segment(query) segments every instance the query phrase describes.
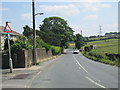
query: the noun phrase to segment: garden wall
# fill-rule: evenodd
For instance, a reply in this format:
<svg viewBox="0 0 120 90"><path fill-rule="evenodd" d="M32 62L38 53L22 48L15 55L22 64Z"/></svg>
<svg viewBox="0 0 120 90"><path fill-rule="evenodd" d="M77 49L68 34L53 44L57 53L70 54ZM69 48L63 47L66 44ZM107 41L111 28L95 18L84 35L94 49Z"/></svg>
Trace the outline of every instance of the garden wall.
<svg viewBox="0 0 120 90"><path fill-rule="evenodd" d="M33 52L32 51L34 50L31 49L29 50L23 50L19 51L15 54L12 54L13 67L16 68L25 68L29 67L33 65ZM44 48L39 49L35 50L37 51L37 63L43 62L44 61L48 59L49 58L53 57L51 50L46 51L46 49ZM2 52L2 68L9 68L9 58L7 53L6 52Z"/></svg>

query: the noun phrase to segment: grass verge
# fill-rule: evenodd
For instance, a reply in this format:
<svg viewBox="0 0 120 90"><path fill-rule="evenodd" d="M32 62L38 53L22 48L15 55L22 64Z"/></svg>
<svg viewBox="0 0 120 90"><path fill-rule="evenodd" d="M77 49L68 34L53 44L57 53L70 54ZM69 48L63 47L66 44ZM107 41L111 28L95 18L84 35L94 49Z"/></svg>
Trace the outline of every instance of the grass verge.
<svg viewBox="0 0 120 90"><path fill-rule="evenodd" d="M82 52L83 55L89 59L102 63L116 66L120 67L120 63L119 59L114 61L108 60L110 59L101 58L97 58L93 56L90 56L88 53Z"/></svg>
<svg viewBox="0 0 120 90"><path fill-rule="evenodd" d="M98 47L95 49L93 49L89 51L83 51L82 54L86 57L92 60L103 63L113 65L120 67L120 58L116 57L112 56L114 57L109 57L105 55L105 53L118 54L120 54L119 50L118 52L118 48L120 44L120 43L117 42L120 41L120 39L112 39L107 42L102 40L100 41L98 41L88 42L86 46L92 45L96 45Z"/></svg>

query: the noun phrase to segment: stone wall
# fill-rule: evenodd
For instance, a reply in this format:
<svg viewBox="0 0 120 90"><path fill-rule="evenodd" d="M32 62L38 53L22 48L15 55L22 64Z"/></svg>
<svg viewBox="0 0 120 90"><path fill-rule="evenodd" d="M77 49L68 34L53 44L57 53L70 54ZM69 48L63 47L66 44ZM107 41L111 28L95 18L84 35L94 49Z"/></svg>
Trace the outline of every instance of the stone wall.
<svg viewBox="0 0 120 90"><path fill-rule="evenodd" d="M19 51L15 54L12 54L13 66L15 68L25 68L29 67L33 65L33 52L32 51L34 50L31 49L29 50L23 50ZM51 50L46 51L46 49L44 48L39 49L35 50L37 51L37 63L39 63L45 61L50 58L53 57ZM3 52L2 55L2 68L9 68L9 58L7 53Z"/></svg>
<svg viewBox="0 0 120 90"><path fill-rule="evenodd" d="M44 60L53 56L51 50L46 51L46 49L42 48L44 49L37 49L37 63L39 63L43 61L46 61Z"/></svg>

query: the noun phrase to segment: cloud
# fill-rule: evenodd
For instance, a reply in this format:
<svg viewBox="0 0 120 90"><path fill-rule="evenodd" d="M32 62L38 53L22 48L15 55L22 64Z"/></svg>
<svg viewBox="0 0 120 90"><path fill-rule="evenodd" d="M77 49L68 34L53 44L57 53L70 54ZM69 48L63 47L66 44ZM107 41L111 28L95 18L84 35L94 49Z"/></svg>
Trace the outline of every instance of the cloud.
<svg viewBox="0 0 120 90"><path fill-rule="evenodd" d="M101 4L99 5L103 8L109 8L113 6L109 4L108 4Z"/></svg>
<svg viewBox="0 0 120 90"><path fill-rule="evenodd" d="M96 15L89 15L84 18L86 20L94 20L98 18L98 16Z"/></svg>
<svg viewBox="0 0 120 90"><path fill-rule="evenodd" d="M41 5L39 6L42 11L42 12L54 15L71 16L75 16L78 15L82 12L92 12L96 13L97 12L101 9L108 8L112 7L112 5L108 3L104 3L98 2L96 2L100 0L94 0L94 2L91 1L87 2L89 1L85 2L81 2L80 4L80 2L76 4L72 4L62 5Z"/></svg>
<svg viewBox="0 0 120 90"><path fill-rule="evenodd" d="M94 5L92 4L94 3L83 3L82 6L82 8L85 8L83 10L87 12L90 11L94 12L98 11L98 7Z"/></svg>
<svg viewBox="0 0 120 90"><path fill-rule="evenodd" d="M0 8L0 11L8 11L10 9L8 8Z"/></svg>
<svg viewBox="0 0 120 90"><path fill-rule="evenodd" d="M34 0L37 2L119 2L119 0L73 0L75 1L71 0ZM31 2L31 0L1 0L1 2Z"/></svg>
<svg viewBox="0 0 120 90"><path fill-rule="evenodd" d="M91 3L96 2L100 2L102 0L84 0L84 2L88 2Z"/></svg>
<svg viewBox="0 0 120 90"><path fill-rule="evenodd" d="M21 14L22 19L27 20L31 20L32 16L31 13L23 13L25 14Z"/></svg>
<svg viewBox="0 0 120 90"><path fill-rule="evenodd" d="M80 14L80 12L79 8L72 4L68 4L70 5L43 5L39 7L41 8L43 12L46 12L52 14L58 14L66 16L74 16Z"/></svg>
<svg viewBox="0 0 120 90"><path fill-rule="evenodd" d="M100 2L84 2L81 6L83 7L81 8L85 8L83 10L87 12L89 11L96 12L100 10L100 9L107 8L111 8L113 6L110 4L104 4Z"/></svg>

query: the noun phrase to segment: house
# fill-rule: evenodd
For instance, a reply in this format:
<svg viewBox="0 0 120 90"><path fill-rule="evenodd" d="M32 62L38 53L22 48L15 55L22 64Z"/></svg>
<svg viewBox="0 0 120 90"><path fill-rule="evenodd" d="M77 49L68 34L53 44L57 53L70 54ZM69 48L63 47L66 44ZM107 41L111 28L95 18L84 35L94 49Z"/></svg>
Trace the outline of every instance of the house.
<svg viewBox="0 0 120 90"><path fill-rule="evenodd" d="M5 32L4 31L5 26L4 28L4 26L0 26L0 51L4 49L4 44L6 36L7 38L7 33ZM20 33L13 31L10 33L11 39L13 39L13 41L17 40L17 37L21 35Z"/></svg>

